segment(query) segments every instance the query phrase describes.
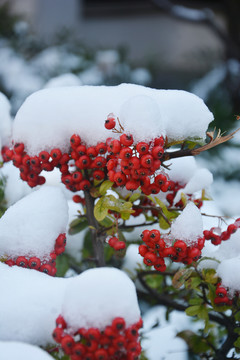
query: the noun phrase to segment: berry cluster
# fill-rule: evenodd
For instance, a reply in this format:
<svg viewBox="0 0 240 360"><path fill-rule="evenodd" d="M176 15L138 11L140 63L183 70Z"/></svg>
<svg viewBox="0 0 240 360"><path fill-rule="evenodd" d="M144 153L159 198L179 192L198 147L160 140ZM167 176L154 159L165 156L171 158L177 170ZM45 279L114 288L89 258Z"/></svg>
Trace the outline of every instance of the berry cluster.
<svg viewBox="0 0 240 360"><path fill-rule="evenodd" d="M166 270L166 266L164 258L170 258L174 262L181 262L185 264L190 264L194 261L196 261L200 258L201 254L201 250L203 249L205 240L204 238L198 238L196 245L189 246L182 240L171 239L168 235L161 236L160 232L155 229L152 230L144 230L141 235L142 239L145 244L139 245L139 254L144 258L143 262L148 266L153 266L158 271L164 272Z"/></svg>
<svg viewBox="0 0 240 360"><path fill-rule="evenodd" d="M46 151L41 151L38 155L30 156L26 153L25 148L23 143L15 143L12 150L6 147L2 148L2 154L4 161L12 160L14 165L19 168L22 180L27 181L28 185L32 187L43 184L46 178L40 176L41 170L50 171L55 167L58 167L62 174L62 181L68 189L74 192L81 190L89 190L92 180L102 181L107 178L117 186L126 187L127 190L133 191L140 187L143 193L147 195L160 193L160 191L166 192L172 189L173 185L164 172L155 174L161 168L161 163L164 153L165 140L162 136L154 139L149 142L142 142L134 143L133 135L124 133L124 130L120 123L120 131L115 128L116 121L114 117L109 116L105 122L105 127L119 133L119 138L109 138L104 142L99 143L94 146L87 146L81 139L79 135L73 134L70 139L69 151L64 153L58 148L52 149L50 152Z"/></svg>
<svg viewBox="0 0 240 360"><path fill-rule="evenodd" d="M214 228L214 227L209 230L205 230L203 233L206 240L211 240L212 244L217 245L221 244L221 242L229 239L233 233L235 233L240 227L240 218L239 218L232 224L231 224L228 226L226 231L220 232L222 231L218 228Z"/></svg>
<svg viewBox="0 0 240 360"><path fill-rule="evenodd" d="M171 181L170 180L171 185L170 190L166 196L166 199L170 205L171 206L173 205L175 197L177 193L180 189L184 188L185 185L182 185L177 182ZM187 195L188 201L192 201L199 209L203 204L203 203L201 199L194 199L192 195L188 194ZM180 200L174 205L179 208L184 208L184 204L182 200Z"/></svg>
<svg viewBox="0 0 240 360"><path fill-rule="evenodd" d="M116 236L111 236L113 237L110 237L107 241L110 247L111 247L116 251L122 250L126 248L126 243L124 241L120 241Z"/></svg>
<svg viewBox="0 0 240 360"><path fill-rule="evenodd" d="M64 252L66 243L66 234L62 232L57 238L55 242L54 250L50 253L50 259L45 259L43 260L36 256L19 256L15 258L8 258L5 262L7 265L12 266L16 265L24 268L28 268L37 270L41 272L43 272L51 276L55 276L56 272L57 272L56 265L56 257Z"/></svg>
<svg viewBox="0 0 240 360"><path fill-rule="evenodd" d="M215 296L214 303L217 305L230 305L228 306L232 305L233 300L229 297L228 292L228 290L219 283L218 282L216 289L215 294L216 292L216 298Z"/></svg>
<svg viewBox="0 0 240 360"><path fill-rule="evenodd" d="M122 317L117 317L113 320L111 325L107 326L104 330L100 330L97 328L81 328L71 335L67 328L66 320L60 315L56 321L56 327L53 332L53 337L56 342L60 344L65 354L69 355L71 360L138 360L141 352L141 348L139 340L139 330L142 326L142 321L141 319L135 324L127 328L125 321Z"/></svg>

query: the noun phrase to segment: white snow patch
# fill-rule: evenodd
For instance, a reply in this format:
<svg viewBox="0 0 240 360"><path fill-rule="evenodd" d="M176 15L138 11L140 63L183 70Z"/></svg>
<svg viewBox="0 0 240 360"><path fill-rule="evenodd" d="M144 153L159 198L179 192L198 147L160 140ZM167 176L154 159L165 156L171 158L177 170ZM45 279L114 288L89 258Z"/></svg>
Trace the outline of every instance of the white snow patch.
<svg viewBox="0 0 240 360"><path fill-rule="evenodd" d="M184 91L176 90L159 90L147 88L139 85L127 84L122 84L118 86L92 86L49 88L37 92L28 97L16 115L13 128L13 138L15 142L24 142L28 153L35 154L44 149L49 150L58 146L62 150L68 150L70 136L75 133L79 133L83 140L90 146L107 139L111 133L104 128L104 121L109 113L113 113L121 119L121 113L125 116L125 132L132 132L135 141L150 141L153 135L158 136L165 132L169 138L180 139L191 137L204 137L209 123L213 120L213 116L201 99L194 95ZM134 127L132 119L126 114L133 115L136 122ZM145 97L142 105L138 96Z"/></svg>
<svg viewBox="0 0 240 360"><path fill-rule="evenodd" d="M198 239L198 238L203 236L203 226L201 213L199 209L191 202L187 204L187 205L183 211L174 222L171 227L171 234L174 238L184 240L191 244Z"/></svg>
<svg viewBox="0 0 240 360"><path fill-rule="evenodd" d="M15 359L22 360L52 360L53 358L46 352L40 348L39 347L24 343L13 341L0 341L0 349L1 359L4 360L11 360Z"/></svg>
<svg viewBox="0 0 240 360"><path fill-rule="evenodd" d="M0 148L5 145L9 146L10 144L11 135L12 131L12 121L10 113L11 109L11 106L9 101L6 96L2 93L0 91Z"/></svg>
<svg viewBox="0 0 240 360"><path fill-rule="evenodd" d="M0 220L0 253L2 256L6 255L10 257L23 256L37 256L40 258L48 258L55 245L55 241L59 234L66 232L66 228L68 220L68 211L67 202L63 194L59 188L45 186L39 190L35 191L22 199L7 209L7 210Z"/></svg>
<svg viewBox="0 0 240 360"><path fill-rule="evenodd" d="M72 278L72 281L66 289L65 296L63 302L62 313L69 327L75 332L80 327L86 328L95 327L102 329L111 324L112 320L116 317L124 317L127 326L132 325L138 321L140 317L140 311L138 306L136 292L134 284L124 272L114 268L97 268L88 270L83 273L78 277Z"/></svg>

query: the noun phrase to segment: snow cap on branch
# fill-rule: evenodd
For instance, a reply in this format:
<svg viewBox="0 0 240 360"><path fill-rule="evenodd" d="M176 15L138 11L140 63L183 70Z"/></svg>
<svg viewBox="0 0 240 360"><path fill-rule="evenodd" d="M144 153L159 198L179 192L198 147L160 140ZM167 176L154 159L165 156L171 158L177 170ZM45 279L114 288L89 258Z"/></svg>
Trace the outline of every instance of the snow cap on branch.
<svg viewBox="0 0 240 360"><path fill-rule="evenodd" d="M67 202L60 188L44 186L44 187L30 194L11 206L7 210L0 220L0 256L7 256L11 257L22 256L38 256L40 259L49 257L54 248L55 241L60 233L65 233L68 221L68 207Z"/></svg>
<svg viewBox="0 0 240 360"><path fill-rule="evenodd" d="M128 84L122 84L118 86L87 86L67 87L44 89L29 96L19 110L15 118L13 130L13 142L23 142L29 155L35 155L44 150L49 150L58 147L63 151L68 150L70 137L75 133L79 134L84 142L88 145L94 145L99 142L104 141L110 136L109 131L105 129L104 123L109 113L113 113L121 122L123 119L125 133L131 132L135 141L148 141L155 137L166 134L169 139L180 140L191 137L204 138L209 124L213 119L213 115L199 97L185 91L175 90L157 90L138 85Z"/></svg>
<svg viewBox="0 0 240 360"><path fill-rule="evenodd" d="M127 326L132 325L138 321L140 317L140 311L138 305L135 287L133 283L125 273L115 268L97 268L85 271L80 276L73 278L66 289L65 295L63 302L62 314L69 327L74 331L81 327L86 328L95 327L102 329L111 324L112 320L117 317L124 317Z"/></svg>

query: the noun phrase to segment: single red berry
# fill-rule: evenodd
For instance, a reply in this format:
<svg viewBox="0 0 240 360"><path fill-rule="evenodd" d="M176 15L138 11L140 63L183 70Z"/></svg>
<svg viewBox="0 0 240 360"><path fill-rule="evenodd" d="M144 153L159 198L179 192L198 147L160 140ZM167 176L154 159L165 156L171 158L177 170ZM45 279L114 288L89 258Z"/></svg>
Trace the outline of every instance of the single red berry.
<svg viewBox="0 0 240 360"><path fill-rule="evenodd" d="M140 182L136 180L129 180L131 181L127 181L125 187L126 185L126 189L129 191L133 191L137 190L140 185Z"/></svg>
<svg viewBox="0 0 240 360"><path fill-rule="evenodd" d="M98 349L95 354L95 356L96 360L108 360L109 358L107 351L103 349Z"/></svg>
<svg viewBox="0 0 240 360"><path fill-rule="evenodd" d="M181 254L186 252L187 248L187 246L185 242L181 240L177 240L174 244L173 246L178 254Z"/></svg>
<svg viewBox="0 0 240 360"><path fill-rule="evenodd" d="M62 338L61 343L61 345L64 351L67 355L71 355L73 352L73 348L75 344L75 342L72 336L68 335L66 335Z"/></svg>
<svg viewBox="0 0 240 360"><path fill-rule="evenodd" d="M144 230L141 235L142 240L145 242L149 241L150 240L149 235L150 235L150 231L148 230Z"/></svg>
<svg viewBox="0 0 240 360"><path fill-rule="evenodd" d="M64 153L60 159L59 162L60 165L64 165L67 164L70 159L70 156L66 153Z"/></svg>
<svg viewBox="0 0 240 360"><path fill-rule="evenodd" d="M201 254L201 252L198 248L194 247L192 248L190 248L187 252L187 256L191 258L195 261L197 261L199 258Z"/></svg>
<svg viewBox="0 0 240 360"><path fill-rule="evenodd" d="M116 123L115 118L111 116L110 117L109 115L105 121L105 128L109 130L113 129L115 127Z"/></svg>
<svg viewBox="0 0 240 360"><path fill-rule="evenodd" d="M22 156L18 154L14 154L12 157L12 160L15 167L20 167L20 166L22 163Z"/></svg>
<svg viewBox="0 0 240 360"><path fill-rule="evenodd" d="M89 190L91 186L91 183L87 180L82 180L79 184L79 189L85 191Z"/></svg>
<svg viewBox="0 0 240 360"><path fill-rule="evenodd" d="M147 252L144 257L144 258L143 262L148 266L150 266L154 265L157 260L157 256L155 254L151 252Z"/></svg>
<svg viewBox="0 0 240 360"><path fill-rule="evenodd" d="M16 261L16 265L22 267L26 268L28 265L28 259L27 261L26 257L20 256L18 257L17 257Z"/></svg>
<svg viewBox="0 0 240 360"><path fill-rule="evenodd" d="M230 235L236 232L238 228L235 224L231 224L227 227L227 231Z"/></svg>
<svg viewBox="0 0 240 360"><path fill-rule="evenodd" d="M92 341L98 341L100 338L101 334L99 330L100 329L94 328L89 328L86 333L86 337Z"/></svg>
<svg viewBox="0 0 240 360"><path fill-rule="evenodd" d="M153 183L154 184L150 184L148 188L148 190L149 190L151 194L158 194L160 191L160 187L157 185Z"/></svg>
<svg viewBox="0 0 240 360"><path fill-rule="evenodd" d="M167 182L167 177L165 175L161 174L160 174L156 176L154 181L155 183L156 184L161 187Z"/></svg>
<svg viewBox="0 0 240 360"><path fill-rule="evenodd" d="M72 198L75 203L81 203L82 201L82 197L79 195L74 195Z"/></svg>
<svg viewBox="0 0 240 360"><path fill-rule="evenodd" d="M160 234L159 230L155 229L154 229L150 231L149 235L149 239L155 241L153 242L158 242L160 239Z"/></svg>
<svg viewBox="0 0 240 360"><path fill-rule="evenodd" d="M118 251L122 250L126 248L126 245L124 241L118 241L114 246L114 248L117 252Z"/></svg>
<svg viewBox="0 0 240 360"><path fill-rule="evenodd" d="M148 154L144 155L143 155L140 160L141 166L145 168L149 168L151 167L153 163L153 159L152 155Z"/></svg>
<svg viewBox="0 0 240 360"><path fill-rule="evenodd" d="M108 242L109 246L110 246L114 248L116 243L119 241L117 237L111 237Z"/></svg>
<svg viewBox="0 0 240 360"><path fill-rule="evenodd" d="M40 272L45 272L43 273L51 275L52 271L52 266L48 264L43 264L39 269Z"/></svg>
<svg viewBox="0 0 240 360"><path fill-rule="evenodd" d="M106 159L104 157L98 156L94 159L94 160L92 164L93 168L104 168L106 165Z"/></svg>
<svg viewBox="0 0 240 360"><path fill-rule="evenodd" d="M43 185L46 181L45 177L43 176L38 176L37 180L37 184L39 185Z"/></svg>
<svg viewBox="0 0 240 360"><path fill-rule="evenodd" d="M110 159L109 161L108 159L107 166L107 170L109 171L114 169L117 165L117 160L115 159Z"/></svg>
<svg viewBox="0 0 240 360"><path fill-rule="evenodd" d="M43 162L41 165L41 169L45 171L52 171L54 167L52 163L48 162Z"/></svg>
<svg viewBox="0 0 240 360"><path fill-rule="evenodd" d="M120 137L120 141L122 145L127 146L131 146L133 143L133 139L132 135L122 134Z"/></svg>
<svg viewBox="0 0 240 360"><path fill-rule="evenodd" d="M91 163L91 159L86 155L82 155L76 162L76 166L81 169L85 169L89 168Z"/></svg>
<svg viewBox="0 0 240 360"><path fill-rule="evenodd" d="M132 149L128 147L124 147L120 152L119 156L122 160L126 160L131 158L132 156Z"/></svg>
<svg viewBox="0 0 240 360"><path fill-rule="evenodd" d="M5 264L7 264L9 266L14 266L15 265L15 261L11 259L7 260L6 259Z"/></svg>
<svg viewBox="0 0 240 360"><path fill-rule="evenodd" d="M92 340L90 341L89 341L86 343L87 351L91 353L96 351L98 347L98 342L93 340Z"/></svg>
<svg viewBox="0 0 240 360"><path fill-rule="evenodd" d="M15 143L14 146L14 152L17 154L22 154L24 151L24 144L22 143Z"/></svg>
<svg viewBox="0 0 240 360"><path fill-rule="evenodd" d="M52 158L54 160L60 160L62 156L62 153L60 149L58 148L54 149L50 152L51 159Z"/></svg>
<svg viewBox="0 0 240 360"><path fill-rule="evenodd" d="M33 269L39 269L41 265L41 262L39 258L37 257L31 257L28 261L28 266Z"/></svg>
<svg viewBox="0 0 240 360"><path fill-rule="evenodd" d="M63 329L58 327L56 328L55 328L52 334L52 335L54 339L57 343L61 343L63 336Z"/></svg>
<svg viewBox="0 0 240 360"><path fill-rule="evenodd" d="M144 142L141 142L137 144L136 147L137 152L141 155L143 155L147 154L149 149L149 145L148 144Z"/></svg>
<svg viewBox="0 0 240 360"><path fill-rule="evenodd" d="M145 256L148 251L148 247L145 245L140 245L138 249L139 250L139 254L143 257Z"/></svg>
<svg viewBox="0 0 240 360"><path fill-rule="evenodd" d="M60 328L65 329L67 326L66 322L62 315L59 315L56 320L56 326Z"/></svg>
<svg viewBox="0 0 240 360"><path fill-rule="evenodd" d="M120 317L117 317L112 321L112 325L111 325L113 329L113 330L120 331L124 330L126 325L126 323L124 319L125 318Z"/></svg>
<svg viewBox="0 0 240 360"><path fill-rule="evenodd" d="M130 158L128 162L130 168L135 169L139 169L140 167L140 161L138 157L134 156Z"/></svg>
<svg viewBox="0 0 240 360"><path fill-rule="evenodd" d="M81 143L81 139L79 135L75 134L73 134L70 139L70 143L72 147L73 148L77 148Z"/></svg>
<svg viewBox="0 0 240 360"><path fill-rule="evenodd" d="M72 173L72 179L73 183L79 183L83 178L83 176L81 172L80 171L76 171Z"/></svg>
<svg viewBox="0 0 240 360"><path fill-rule="evenodd" d="M82 355L83 357L86 352L86 346L82 345L84 344L78 343L74 345L73 348L73 354L77 355L78 356L78 360L83 358L82 357Z"/></svg>
<svg viewBox="0 0 240 360"><path fill-rule="evenodd" d="M125 174L124 174L121 172L116 172L114 176L114 181L117 185L118 186L122 186L126 184L126 178Z"/></svg>
<svg viewBox="0 0 240 360"><path fill-rule="evenodd" d="M67 234L63 233L61 234L57 237L57 238L55 243L59 246L62 246L66 244L66 235Z"/></svg>
<svg viewBox="0 0 240 360"><path fill-rule="evenodd" d="M88 146L86 153L90 158L95 158L97 155L97 151L95 147L93 146L89 147Z"/></svg>
<svg viewBox="0 0 240 360"><path fill-rule="evenodd" d="M116 154L120 152L121 148L121 144L119 140L115 139L111 141L108 147L108 151L111 153Z"/></svg>
<svg viewBox="0 0 240 360"><path fill-rule="evenodd" d="M98 154L105 154L107 150L107 145L105 143L101 142L102 143L98 143L96 146L96 150Z"/></svg>

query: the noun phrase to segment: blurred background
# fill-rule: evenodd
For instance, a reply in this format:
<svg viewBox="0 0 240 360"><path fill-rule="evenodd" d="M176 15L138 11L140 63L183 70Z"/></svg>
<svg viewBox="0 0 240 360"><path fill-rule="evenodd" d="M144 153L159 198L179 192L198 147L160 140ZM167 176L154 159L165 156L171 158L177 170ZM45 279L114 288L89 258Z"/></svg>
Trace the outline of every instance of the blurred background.
<svg viewBox="0 0 240 360"><path fill-rule="evenodd" d="M87 85L115 85L126 82L162 89L183 89L194 93L203 99L214 115L215 120L211 125L211 129L215 128L230 132L239 127L238 119L240 112L240 0L234 0L128 0L0 0L0 91L4 93L10 101L12 119L28 95L37 90L48 87ZM214 173L214 182L211 193L221 214L229 217L240 216L239 200L240 196L240 146L240 135L236 134L234 139L197 157L199 165L206 167ZM159 360L159 336L163 339L162 347L166 353L162 359L186 359L185 350L181 346L176 358L175 333L167 325L163 309L158 309L157 317L155 307L144 321L150 329L160 331L159 324L164 325L163 333L152 332L151 344L148 356L150 360ZM171 324L181 324L184 320L175 314Z"/></svg>

